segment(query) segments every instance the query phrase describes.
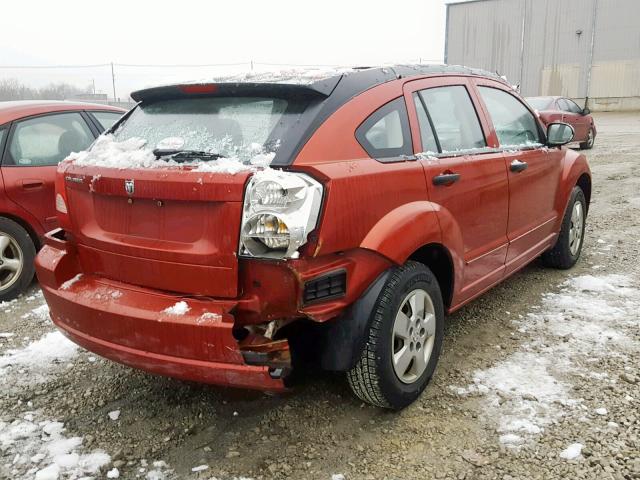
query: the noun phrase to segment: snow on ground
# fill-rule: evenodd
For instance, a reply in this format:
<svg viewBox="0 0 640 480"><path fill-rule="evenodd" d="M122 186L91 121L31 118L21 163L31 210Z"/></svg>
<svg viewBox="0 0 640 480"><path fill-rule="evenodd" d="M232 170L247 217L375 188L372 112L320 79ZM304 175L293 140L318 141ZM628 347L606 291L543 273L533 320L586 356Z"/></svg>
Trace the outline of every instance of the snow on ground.
<svg viewBox="0 0 640 480"><path fill-rule="evenodd" d="M39 412L30 411L23 413L23 418L8 422L0 421L0 445L2 449L11 453L13 457L12 474L17 478L34 478L38 480L55 480L60 477L69 478L76 478L97 473L104 466L109 464L111 460L110 456L102 450L94 450L86 453L82 447L83 438L76 436L67 436L63 423L52 420L38 420Z"/></svg>
<svg viewBox="0 0 640 480"><path fill-rule="evenodd" d="M119 478L120 474L117 468L111 466L111 455L100 449L87 450L83 446L83 437L74 436L67 431L63 423L53 420L43 420L41 411L24 411L20 418L10 421L0 421L0 448L9 457L13 458L12 464L7 466L11 470L12 478L19 479L51 480L66 479L93 478L101 472L107 472L107 478ZM147 472L146 478L160 480L164 479L167 472L167 464L162 461L155 461L152 469Z"/></svg>
<svg viewBox="0 0 640 480"><path fill-rule="evenodd" d="M482 396L485 400L486 410L484 414L487 420L496 425L499 441L508 447L517 448L532 442L550 426L568 415L584 422L595 416L605 416L608 410L603 405L590 412L582 398L572 398L571 375L588 376L605 381L607 377L596 371L598 359L606 356L621 355L633 348L637 348L633 335L640 324L636 313L640 308L640 293L629 277L621 275L584 275L567 280L562 284L559 292L544 295L541 305L516 323L520 332L529 334L535 339L493 367L474 372L472 384L464 387L450 386L453 392L461 396ZM581 454L576 442L561 453L562 458L573 459Z"/></svg>
<svg viewBox="0 0 640 480"><path fill-rule="evenodd" d="M0 384L12 385L21 384L33 384L45 382L48 375L58 366L73 359L77 353L78 347L70 341L59 331L54 331L48 333L38 340L34 341L19 349L9 349L0 358Z"/></svg>

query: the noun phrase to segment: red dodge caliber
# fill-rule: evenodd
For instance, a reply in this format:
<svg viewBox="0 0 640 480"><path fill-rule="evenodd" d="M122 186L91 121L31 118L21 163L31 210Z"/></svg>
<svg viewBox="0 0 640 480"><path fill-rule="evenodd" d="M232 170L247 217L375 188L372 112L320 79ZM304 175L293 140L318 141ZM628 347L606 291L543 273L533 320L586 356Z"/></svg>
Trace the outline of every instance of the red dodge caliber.
<svg viewBox="0 0 640 480"><path fill-rule="evenodd" d="M56 206L61 228L50 232L37 258L37 272L55 324L73 341L105 357L150 372L213 384L280 391L291 384L293 371L309 360L327 370L344 372L356 396L372 404L397 410L416 400L434 374L443 341L443 318L540 256L550 266L568 269L579 259L591 191L591 175L584 156L561 147L573 138L573 128L561 122L543 126L528 105L500 78L485 72L449 66L400 66L347 71L306 82L234 82L157 87L133 93L138 105L87 151L69 156L57 169Z"/></svg>

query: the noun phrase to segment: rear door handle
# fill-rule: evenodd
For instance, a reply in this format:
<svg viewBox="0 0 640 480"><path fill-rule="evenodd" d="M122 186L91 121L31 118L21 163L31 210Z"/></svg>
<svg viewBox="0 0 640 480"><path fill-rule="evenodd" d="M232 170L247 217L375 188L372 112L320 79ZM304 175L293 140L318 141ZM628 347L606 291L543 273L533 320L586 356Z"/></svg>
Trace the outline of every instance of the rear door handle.
<svg viewBox="0 0 640 480"><path fill-rule="evenodd" d="M528 164L519 160L516 159L511 162L510 166L510 170L513 172L520 172L528 168Z"/></svg>
<svg viewBox="0 0 640 480"><path fill-rule="evenodd" d="M43 187L44 183L42 180L23 180L22 183L22 187L27 190L36 189Z"/></svg>
<svg viewBox="0 0 640 480"><path fill-rule="evenodd" d="M443 185L450 185L458 181L461 175L456 173L443 173L434 177L433 178L433 184L438 186Z"/></svg>

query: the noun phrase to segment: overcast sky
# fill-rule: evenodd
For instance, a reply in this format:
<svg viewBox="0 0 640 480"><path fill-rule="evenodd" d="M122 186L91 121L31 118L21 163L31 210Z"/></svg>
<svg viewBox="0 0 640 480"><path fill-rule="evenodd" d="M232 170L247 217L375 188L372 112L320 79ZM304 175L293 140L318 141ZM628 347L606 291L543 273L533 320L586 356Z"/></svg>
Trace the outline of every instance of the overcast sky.
<svg viewBox="0 0 640 480"><path fill-rule="evenodd" d="M275 70L288 67L258 65L260 62L279 64L362 65L389 63L442 61L444 48L445 0L375 0L363 1L331 0L308 2L298 0L172 1L111 0L99 4L78 0L22 0L13 2L3 2L0 32L0 65L67 65L116 63L121 64L211 64L247 62L238 67L198 68L163 68L115 67L117 95L124 98L132 89L175 81L201 79L226 72L248 71L252 59L256 70ZM65 81L82 87L95 81L96 91L112 94L110 67L55 69L0 69L0 78L16 78L30 85L39 86L54 81Z"/></svg>

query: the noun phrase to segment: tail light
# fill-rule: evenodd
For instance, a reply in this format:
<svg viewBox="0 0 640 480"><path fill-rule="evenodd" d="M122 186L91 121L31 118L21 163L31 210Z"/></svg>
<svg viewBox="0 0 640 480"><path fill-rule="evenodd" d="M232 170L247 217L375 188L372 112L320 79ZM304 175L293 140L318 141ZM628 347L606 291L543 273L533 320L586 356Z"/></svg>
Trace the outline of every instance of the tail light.
<svg viewBox="0 0 640 480"><path fill-rule="evenodd" d="M323 189L322 185L307 175L296 172L286 172L269 169L256 173L246 186L240 241L240 255L268 258L298 258L298 248L306 243L308 235L316 226L321 204Z"/></svg>
<svg viewBox="0 0 640 480"><path fill-rule="evenodd" d="M69 214L69 207L66 190L65 179L65 171L68 164L65 162L61 162L58 167L55 182L55 203L58 221L61 228L65 230L70 230L72 225Z"/></svg>

